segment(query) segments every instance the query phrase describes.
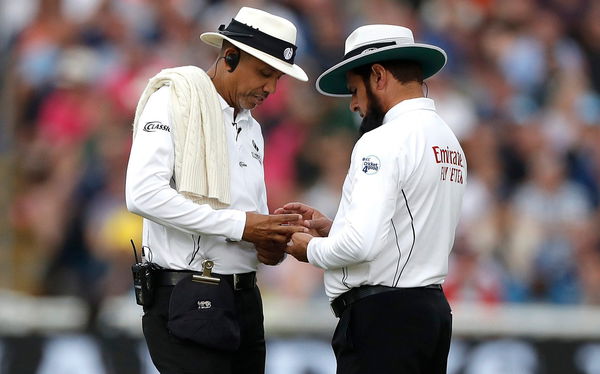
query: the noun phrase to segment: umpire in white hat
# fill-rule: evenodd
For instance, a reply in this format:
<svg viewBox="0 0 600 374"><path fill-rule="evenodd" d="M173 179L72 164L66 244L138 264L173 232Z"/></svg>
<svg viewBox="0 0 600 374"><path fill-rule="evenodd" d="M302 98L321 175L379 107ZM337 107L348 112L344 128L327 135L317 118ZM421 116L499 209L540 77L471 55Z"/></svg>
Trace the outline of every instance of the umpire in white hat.
<svg viewBox="0 0 600 374"><path fill-rule="evenodd" d="M438 47L414 42L412 32L404 27L389 25L369 25L357 28L347 39L343 60L322 74L317 81L317 89L327 96L350 96L350 109L359 113L363 119L360 130L362 136L355 145L338 212L333 222L313 208L300 203L288 203L276 213L301 213L312 232L294 234L287 251L301 261L306 261L325 270L325 288L335 315L340 318L332 343L337 359L338 373L419 374L445 374L451 335L451 311L442 289L447 272L449 252L452 248L466 181L467 167L464 153L455 135L436 112L434 102L423 94L423 80L435 74L446 64L446 54Z"/></svg>
<svg viewBox="0 0 600 374"><path fill-rule="evenodd" d="M294 63L296 52L296 27L288 20L257 9L243 7L228 25L201 35L202 41L220 49L219 58L207 72L193 66L165 69L150 80L139 101L134 124L134 136L126 178L126 199L129 210L144 217L143 239L144 259L143 272L136 272L137 301L144 306L143 331L153 363L162 374L262 374L265 368L265 346L261 296L256 284L256 271L259 262L276 266L284 256L284 249L292 234L307 228L297 225L300 215L268 215L263 166L264 144L260 126L250 112L275 91L279 78L284 74L303 81L309 80L303 70Z"/></svg>

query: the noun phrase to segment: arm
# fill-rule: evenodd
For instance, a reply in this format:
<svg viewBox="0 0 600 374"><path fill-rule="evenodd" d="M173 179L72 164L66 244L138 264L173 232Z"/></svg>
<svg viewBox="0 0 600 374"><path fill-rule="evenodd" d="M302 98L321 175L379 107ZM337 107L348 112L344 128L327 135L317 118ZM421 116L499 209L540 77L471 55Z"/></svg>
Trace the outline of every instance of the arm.
<svg viewBox="0 0 600 374"><path fill-rule="evenodd" d="M291 233L299 230L298 226L281 226L282 223L296 220L298 216L277 217L245 212L233 209L224 209L216 210L205 204L197 204L179 194L171 185L174 166L174 147L168 109L169 92L167 87L163 87L151 96L140 119L141 124L157 121L164 125L159 130L149 131L139 130L133 142L127 171L126 188L126 202L129 210L148 219L168 227L194 234L220 235L235 240L257 241L270 239L282 241L290 237Z"/></svg>
<svg viewBox="0 0 600 374"><path fill-rule="evenodd" d="M371 136L363 136L355 147L349 171L349 204L346 208L343 224L333 235L326 238L308 238L304 235L298 234L293 237L294 243L301 239L300 243L306 242L307 260L314 265L326 269L332 269L371 260L376 256L379 249L378 243L390 228L390 222L394 213L397 199L400 193L399 188L399 162L392 152L385 151Z"/></svg>

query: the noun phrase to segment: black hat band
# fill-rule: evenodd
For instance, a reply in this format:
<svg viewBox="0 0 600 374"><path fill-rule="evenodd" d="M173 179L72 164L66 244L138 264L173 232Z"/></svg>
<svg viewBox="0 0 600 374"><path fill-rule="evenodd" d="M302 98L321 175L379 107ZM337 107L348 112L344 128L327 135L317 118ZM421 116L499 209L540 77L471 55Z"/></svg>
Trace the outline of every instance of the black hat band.
<svg viewBox="0 0 600 374"><path fill-rule="evenodd" d="M227 36L232 39L259 50L268 54L286 63L293 64L296 53L296 46L284 40L274 37L248 25L247 25L233 19L228 26L220 25L218 29L220 34Z"/></svg>
<svg viewBox="0 0 600 374"><path fill-rule="evenodd" d="M379 43L374 43L362 46L351 51L344 55L343 60L346 60L353 57L358 55L368 50L373 50L397 44L396 42L381 42Z"/></svg>

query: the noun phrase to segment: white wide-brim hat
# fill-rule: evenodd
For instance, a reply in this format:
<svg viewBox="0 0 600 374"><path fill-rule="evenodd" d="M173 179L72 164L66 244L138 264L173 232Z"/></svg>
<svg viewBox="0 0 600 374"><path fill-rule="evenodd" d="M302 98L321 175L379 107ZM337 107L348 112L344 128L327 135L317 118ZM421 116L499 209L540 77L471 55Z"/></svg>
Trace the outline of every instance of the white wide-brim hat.
<svg viewBox="0 0 600 374"><path fill-rule="evenodd" d="M333 96L349 96L346 76L347 72L360 66L388 60L409 60L421 64L424 79L431 77L442 69L446 63L447 59L446 53L439 47L427 44L415 43L412 31L406 27L391 25L366 25L358 28L350 34L346 40L343 60L326 71L319 77L316 83L317 90L324 95Z"/></svg>
<svg viewBox="0 0 600 374"><path fill-rule="evenodd" d="M248 7L242 7L237 14L227 26L221 25L218 32L208 32L201 34L200 38L204 42L217 48L221 48L223 40L226 40L242 50L264 62L276 69L301 81L308 81L308 77L304 70L293 62L296 55L296 39L297 31L293 23L284 18L276 16L264 11Z"/></svg>

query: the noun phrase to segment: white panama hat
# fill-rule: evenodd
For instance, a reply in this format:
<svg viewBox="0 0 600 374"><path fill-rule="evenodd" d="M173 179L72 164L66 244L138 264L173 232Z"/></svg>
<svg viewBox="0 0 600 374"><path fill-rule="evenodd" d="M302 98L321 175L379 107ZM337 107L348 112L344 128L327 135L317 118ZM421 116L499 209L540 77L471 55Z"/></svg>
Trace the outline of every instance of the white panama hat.
<svg viewBox="0 0 600 374"><path fill-rule="evenodd" d="M415 43L412 31L405 27L393 25L367 25L358 28L349 35L345 43L345 53L342 61L324 72L317 80L316 87L319 92L328 96L349 96L346 79L347 72L360 66L388 60L408 60L417 62L421 65L423 72L423 79L431 77L443 68L447 61L446 53L439 47L427 44Z"/></svg>
<svg viewBox="0 0 600 374"><path fill-rule="evenodd" d="M226 40L242 50L264 62L276 69L301 81L308 81L308 77L301 67L293 63L296 55L296 28L291 22L284 18L276 16L264 11L248 7L242 7L237 14L227 26L220 25L218 32L208 32L201 34L200 38L204 42L217 48L221 48L223 40Z"/></svg>

